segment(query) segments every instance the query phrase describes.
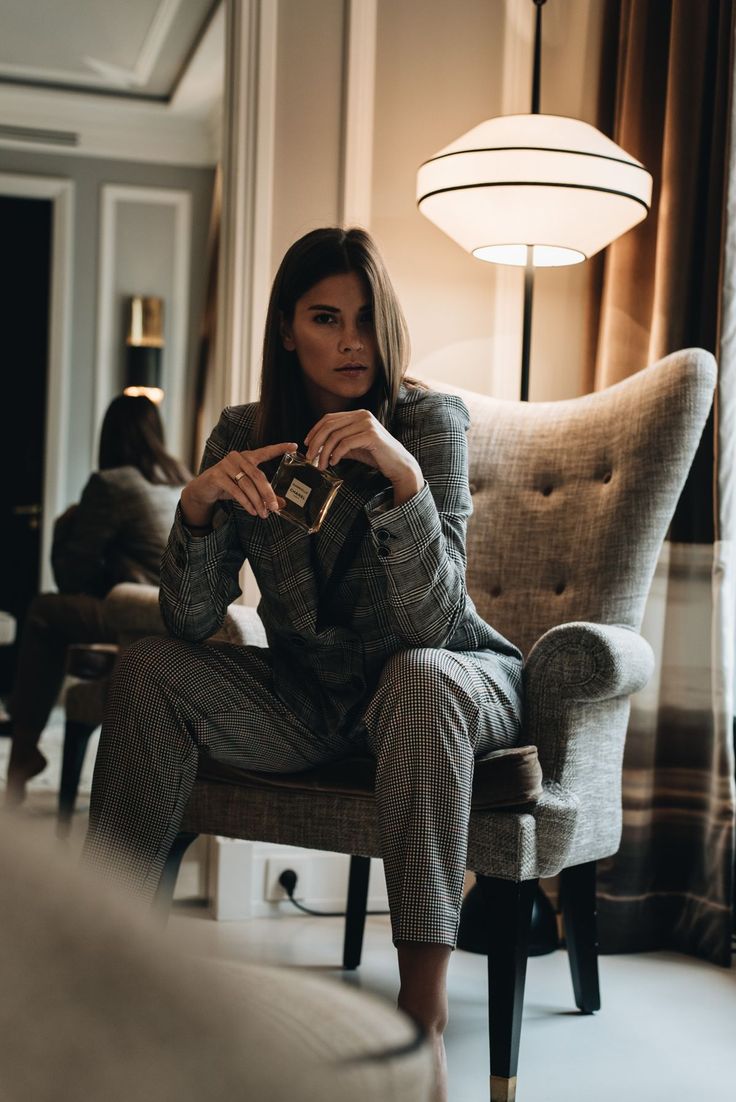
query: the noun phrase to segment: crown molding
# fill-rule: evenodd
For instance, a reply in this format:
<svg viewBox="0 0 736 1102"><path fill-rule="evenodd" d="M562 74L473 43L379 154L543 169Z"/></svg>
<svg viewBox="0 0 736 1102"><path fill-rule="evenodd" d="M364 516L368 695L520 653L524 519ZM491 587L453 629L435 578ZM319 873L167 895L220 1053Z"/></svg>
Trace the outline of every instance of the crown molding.
<svg viewBox="0 0 736 1102"><path fill-rule="evenodd" d="M0 117L8 127L49 132L54 130L77 135L76 144L64 146L64 153L70 155L196 166L213 166L217 157L209 120L177 113L165 104L120 101L102 97L86 96L6 85L0 87ZM44 141L41 133L38 141L32 136L21 138L0 135L0 148L12 148L59 154L59 142Z"/></svg>

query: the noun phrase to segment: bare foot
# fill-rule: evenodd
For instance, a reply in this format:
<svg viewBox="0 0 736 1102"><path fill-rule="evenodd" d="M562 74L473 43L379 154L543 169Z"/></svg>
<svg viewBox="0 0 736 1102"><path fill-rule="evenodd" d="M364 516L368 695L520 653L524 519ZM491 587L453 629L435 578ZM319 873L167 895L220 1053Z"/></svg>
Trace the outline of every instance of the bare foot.
<svg viewBox="0 0 736 1102"><path fill-rule="evenodd" d="M18 807L24 802L26 795L26 786L29 780L40 773L46 768L47 759L35 746L31 751L22 754L11 751L7 777L5 801L6 807Z"/></svg>

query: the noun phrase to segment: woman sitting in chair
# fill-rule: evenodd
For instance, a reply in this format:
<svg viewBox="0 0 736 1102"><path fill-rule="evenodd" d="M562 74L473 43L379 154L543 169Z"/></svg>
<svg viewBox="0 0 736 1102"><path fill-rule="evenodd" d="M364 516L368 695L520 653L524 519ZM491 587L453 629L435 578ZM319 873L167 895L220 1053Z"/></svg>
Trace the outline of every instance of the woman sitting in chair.
<svg viewBox="0 0 736 1102"><path fill-rule="evenodd" d="M364 231L329 228L310 232L290 247L275 278L266 324L259 402L225 409L207 444L200 474L184 488L161 569L161 609L172 637L146 638L124 654L112 684L94 777L86 860L107 876L122 880L143 899L152 901L191 792L200 754L244 768L276 773L300 771L358 750L377 759L376 792L392 924L401 980L398 1004L425 1028L435 1048L438 1099L447 1097L442 1034L447 1020L446 971L459 924L474 758L519 741L521 653L478 616L465 588L465 530L471 507L467 469L468 410L459 398L435 392L405 377L409 345L401 308L373 240ZM238 574L247 557L258 581L269 648L201 645L223 622L228 605L239 595ZM310 513L309 496L322 493L315 470L337 474L343 481L317 532L287 521ZM300 444L313 469L291 465L286 480L271 486L279 461Z"/></svg>
<svg viewBox="0 0 736 1102"><path fill-rule="evenodd" d="M24 801L27 782L48 764L37 745L60 691L64 675L67 648L70 644L115 642L115 636L106 622L103 598L112 586L123 581L157 583L160 561L182 485L191 477L187 469L165 451L162 423L156 405L145 396L121 396L113 400L104 416L99 447L99 470L90 476L78 504L72 506L55 522L51 561L59 592L39 595L28 609L22 630L15 686L8 704L12 742L5 801L12 807Z"/></svg>

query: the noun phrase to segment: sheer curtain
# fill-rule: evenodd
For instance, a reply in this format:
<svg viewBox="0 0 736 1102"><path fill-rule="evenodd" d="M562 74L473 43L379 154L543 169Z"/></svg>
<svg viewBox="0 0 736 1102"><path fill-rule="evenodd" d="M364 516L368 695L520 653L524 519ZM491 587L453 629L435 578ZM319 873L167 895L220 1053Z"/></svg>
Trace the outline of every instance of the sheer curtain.
<svg viewBox="0 0 736 1102"><path fill-rule="evenodd" d="M653 207L646 222L607 249L603 265L595 376L596 389L608 386L679 347L698 346L714 351L720 365L716 404L671 527L655 578L642 630L657 654L657 670L648 688L634 698L624 763L624 830L620 853L600 865L598 890L601 949L606 952L672 947L728 966L731 954L734 836L734 518L736 322L734 302L734 213L736 209L733 122L734 0L614 0L619 34L605 45L604 71L615 72L614 139L646 165L655 179Z"/></svg>

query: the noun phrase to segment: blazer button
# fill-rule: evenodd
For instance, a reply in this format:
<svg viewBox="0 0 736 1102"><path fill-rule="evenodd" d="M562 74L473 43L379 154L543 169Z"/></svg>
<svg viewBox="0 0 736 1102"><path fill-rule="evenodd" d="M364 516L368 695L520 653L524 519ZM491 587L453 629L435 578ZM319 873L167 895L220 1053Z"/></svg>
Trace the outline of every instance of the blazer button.
<svg viewBox="0 0 736 1102"><path fill-rule="evenodd" d="M378 555L384 558L389 556L391 552L389 548L384 546L380 546L377 550Z"/></svg>
<svg viewBox="0 0 736 1102"><path fill-rule="evenodd" d="M382 542L386 542L390 537L390 533L386 528L381 528L376 531L377 539Z"/></svg>

